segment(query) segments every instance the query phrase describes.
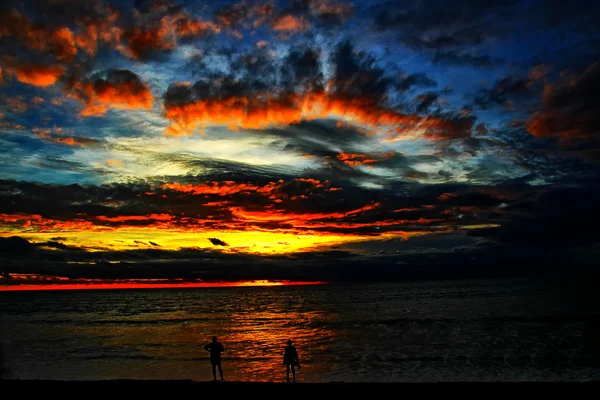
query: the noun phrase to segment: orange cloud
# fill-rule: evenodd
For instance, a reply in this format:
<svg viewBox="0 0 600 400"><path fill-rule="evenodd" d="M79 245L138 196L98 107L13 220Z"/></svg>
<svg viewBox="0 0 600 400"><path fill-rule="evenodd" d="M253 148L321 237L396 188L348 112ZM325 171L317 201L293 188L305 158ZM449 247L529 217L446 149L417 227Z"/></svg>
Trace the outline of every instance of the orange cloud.
<svg viewBox="0 0 600 400"><path fill-rule="evenodd" d="M340 153L335 157L342 161L346 164L352 166L357 166L366 164L379 162L387 159L395 155L394 151L386 153L376 154L370 156L366 154Z"/></svg>
<svg viewBox="0 0 600 400"><path fill-rule="evenodd" d="M474 117L455 117L445 118L427 117L423 126L425 129L425 137L429 139L453 139L469 137L474 125L475 119Z"/></svg>
<svg viewBox="0 0 600 400"><path fill-rule="evenodd" d="M77 54L77 49L75 45L75 38L73 33L68 26L54 28L46 27L40 24L34 24L25 16L20 13L17 10L14 9L0 17L0 37L5 36L10 37L24 46L32 50L42 53L47 53L53 55L57 62L67 62L72 61Z"/></svg>
<svg viewBox="0 0 600 400"><path fill-rule="evenodd" d="M39 105L43 103L44 103L45 99L39 96L35 96L30 99L30 103L35 105Z"/></svg>
<svg viewBox="0 0 600 400"><path fill-rule="evenodd" d="M28 109L28 104L24 100L23 96L18 96L14 97L1 97L2 100L6 107L12 111L12 112L20 114L26 112Z"/></svg>
<svg viewBox="0 0 600 400"><path fill-rule="evenodd" d="M222 182L210 182L206 184L193 185L189 184L169 183L163 184L162 187L176 191L196 195L212 194L222 196L226 196L242 192L246 192L269 193L273 191L277 188L277 183L272 182L265 186L258 186L250 184L241 183L241 184L231 181L226 181Z"/></svg>
<svg viewBox="0 0 600 400"><path fill-rule="evenodd" d="M99 116L103 115L111 108L132 110L130 109L150 109L153 104L154 98L148 87L140 80L138 76L131 72L126 70L111 70L105 79L100 78L90 81L76 82L72 84L70 96L76 98L85 103L86 108L80 112L82 116Z"/></svg>
<svg viewBox="0 0 600 400"><path fill-rule="evenodd" d="M349 3L339 2L335 2L323 0L317 0L315 1L310 1L310 8L312 13L318 15L337 16L341 18L345 18L352 14L353 10L353 6Z"/></svg>
<svg viewBox="0 0 600 400"><path fill-rule="evenodd" d="M84 137L80 137L64 135L52 133L50 129L45 129L33 128L34 135L39 138L56 143L71 146L82 147L86 147L99 144L101 142L99 140ZM59 133L63 130L59 128L55 128L55 132L59 132Z"/></svg>
<svg viewBox="0 0 600 400"><path fill-rule="evenodd" d="M62 67L58 66L28 65L27 66L23 66L15 68L15 74L18 81L35 86L40 86L42 87L52 85L62 76L64 72Z"/></svg>
<svg viewBox="0 0 600 400"><path fill-rule="evenodd" d="M119 168L123 166L124 165L122 161L110 159L108 160L107 161L107 165L111 167L114 167Z"/></svg>
<svg viewBox="0 0 600 400"><path fill-rule="evenodd" d="M233 181L211 182L195 185L190 184L166 183L162 185L162 189L169 189L177 192L188 193L194 195L210 195L227 196L239 193L257 193L268 197L276 202L281 202L281 198L287 198L287 194L282 190L286 187L292 187L296 193L304 191L309 195L311 190L316 189L339 190L339 188L332 188L330 181L322 181L312 178L297 178L287 182L280 180L276 182L271 182L261 186L248 183L237 183ZM295 200L297 196L292 196L290 200ZM308 187L298 186L306 183ZM306 195L299 194L300 197L306 198ZM216 203L211 203L211 205L216 205Z"/></svg>
<svg viewBox="0 0 600 400"><path fill-rule="evenodd" d="M584 73L578 76L563 73L562 80L559 84L549 84L545 86L543 105L541 110L534 113L525 125L527 130L535 137L542 138L557 138L561 146L578 153L582 156L596 159L600 158L600 147L598 139L598 133L600 104L598 100L597 90L600 73L600 62L596 62L588 67Z"/></svg>
<svg viewBox="0 0 600 400"><path fill-rule="evenodd" d="M198 128L203 128L209 125L226 125L234 131L240 128L251 129L261 129L273 125L288 125L307 120L321 119L329 117L347 118L355 122L375 127L397 127L399 133L418 127L420 123L427 121L422 117L414 115L408 115L382 107L373 103L370 99L354 99L334 96L324 93L307 93L302 95L270 96L266 94L259 94L252 96L229 97L221 99L215 98L206 99L184 104L173 104L165 102L166 118L170 120L172 124L165 130L164 135L174 135L191 134ZM431 119L432 124L437 120Z"/></svg>
<svg viewBox="0 0 600 400"><path fill-rule="evenodd" d="M0 222L10 225L14 225L28 230L33 229L39 232L64 231L90 230L94 225L89 221L78 219L67 221L45 218L37 214L15 213L17 214L0 214Z"/></svg>
<svg viewBox="0 0 600 400"><path fill-rule="evenodd" d="M135 59L140 59L152 52L158 50L160 51L171 50L175 48L176 44L168 35L168 31L157 27L146 29L136 28L126 32L124 37L127 42L129 53L130 56Z"/></svg>
<svg viewBox="0 0 600 400"><path fill-rule="evenodd" d="M309 26L307 22L302 18L298 18L290 14L287 14L274 21L273 25L273 29L277 31L285 31L298 32L305 29Z"/></svg>
<svg viewBox="0 0 600 400"><path fill-rule="evenodd" d="M78 21L80 26L80 32L75 37L76 46L91 56L96 54L99 42L112 45L124 53L124 48L120 43L124 34L124 30L117 25L119 16L118 12L111 10L108 7L102 11L102 17L95 18L90 16L85 16Z"/></svg>
<svg viewBox="0 0 600 400"><path fill-rule="evenodd" d="M184 16L176 20L175 25L175 32L179 37L198 36L202 36L209 33L219 33L221 30L219 26L211 22L194 19L189 18Z"/></svg>
<svg viewBox="0 0 600 400"><path fill-rule="evenodd" d="M50 50L56 57L58 61L69 61L75 58L77 54L77 50L73 33L68 27L63 27L51 32L50 39Z"/></svg>
<svg viewBox="0 0 600 400"><path fill-rule="evenodd" d="M337 219L355 215L378 208L381 204L375 201L360 208L344 212L324 213L293 213L282 210L280 211L252 211L241 209L242 208L230 207L229 209L235 217L252 222L270 221L283 222L288 222L293 221L298 222L305 221L331 219Z"/></svg>

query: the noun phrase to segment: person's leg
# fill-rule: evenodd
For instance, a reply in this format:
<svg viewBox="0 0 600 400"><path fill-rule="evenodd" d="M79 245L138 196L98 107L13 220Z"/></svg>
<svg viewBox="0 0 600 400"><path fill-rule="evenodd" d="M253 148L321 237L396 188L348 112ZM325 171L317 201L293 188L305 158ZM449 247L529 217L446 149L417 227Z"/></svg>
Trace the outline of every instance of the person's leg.
<svg viewBox="0 0 600 400"><path fill-rule="evenodd" d="M221 364L218 364L219 375L220 375L221 380L223 380L223 373Z"/></svg>
<svg viewBox="0 0 600 400"><path fill-rule="evenodd" d="M216 381L216 365L214 364L212 364L212 370L213 380Z"/></svg>
<svg viewBox="0 0 600 400"><path fill-rule="evenodd" d="M286 373L287 379L289 379L290 367L290 365L288 364L286 364Z"/></svg>
<svg viewBox="0 0 600 400"><path fill-rule="evenodd" d="M295 380L295 367L293 363L291 366L292 375L294 380Z"/></svg>

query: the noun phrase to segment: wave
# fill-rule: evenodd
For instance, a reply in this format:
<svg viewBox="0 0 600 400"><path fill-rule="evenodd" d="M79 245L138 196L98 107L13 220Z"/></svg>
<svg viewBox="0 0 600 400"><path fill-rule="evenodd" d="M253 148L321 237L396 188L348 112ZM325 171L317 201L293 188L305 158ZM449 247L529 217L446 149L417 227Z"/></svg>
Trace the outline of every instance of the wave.
<svg viewBox="0 0 600 400"><path fill-rule="evenodd" d="M516 322L519 323L533 323L537 324L554 323L596 323L600 324L600 315L592 315L590 316L554 316L530 317L510 316L488 317L445 318L413 318L407 317L384 319L337 321L312 321L309 325L313 328L322 328L326 327L335 328L381 325L420 324L462 324L469 323L476 324Z"/></svg>

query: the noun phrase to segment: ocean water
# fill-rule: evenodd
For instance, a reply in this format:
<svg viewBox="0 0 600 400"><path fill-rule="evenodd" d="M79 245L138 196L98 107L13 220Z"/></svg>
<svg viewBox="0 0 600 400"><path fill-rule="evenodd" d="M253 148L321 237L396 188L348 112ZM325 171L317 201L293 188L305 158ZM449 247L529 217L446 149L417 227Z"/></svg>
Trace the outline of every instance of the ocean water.
<svg viewBox="0 0 600 400"><path fill-rule="evenodd" d="M296 381L313 382L345 381L351 382L520 381L588 381L600 378L600 319L598 282L520 279L516 280L411 282L403 283L336 284L317 286L253 287L186 289L0 292L0 343L7 377L14 379L98 380L103 379L186 379L204 381L212 379L208 353L202 348L215 334L224 345L223 367L226 380L285 381L285 369L282 359L286 341L291 338L297 347L302 367L297 373Z"/></svg>

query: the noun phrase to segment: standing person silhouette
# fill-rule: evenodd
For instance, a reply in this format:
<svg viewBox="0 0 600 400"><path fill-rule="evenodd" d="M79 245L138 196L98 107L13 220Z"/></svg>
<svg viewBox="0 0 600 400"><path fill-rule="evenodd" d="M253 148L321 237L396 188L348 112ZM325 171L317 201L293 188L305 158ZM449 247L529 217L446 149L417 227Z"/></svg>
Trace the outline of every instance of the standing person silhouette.
<svg viewBox="0 0 600 400"><path fill-rule="evenodd" d="M222 368L221 363L221 354L224 350L224 346L219 342L217 340L217 336L212 336L212 342L204 346L204 349L210 352L210 360L212 365L212 369L213 381L216 381L216 369L218 366L219 373L221 380L224 380Z"/></svg>
<svg viewBox="0 0 600 400"><path fill-rule="evenodd" d="M286 366L286 376L289 381L290 368L291 368L292 376L295 381L295 368L297 365L299 369L301 368L297 351L293 344L291 339L287 341L287 345L285 348L284 354L283 361Z"/></svg>

